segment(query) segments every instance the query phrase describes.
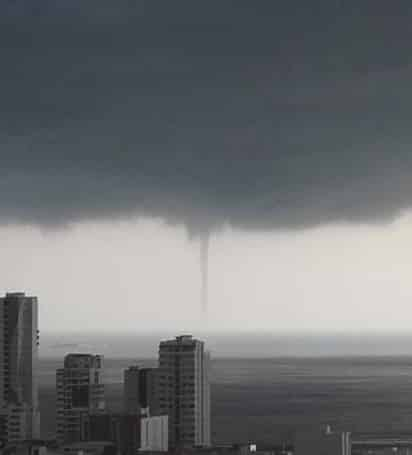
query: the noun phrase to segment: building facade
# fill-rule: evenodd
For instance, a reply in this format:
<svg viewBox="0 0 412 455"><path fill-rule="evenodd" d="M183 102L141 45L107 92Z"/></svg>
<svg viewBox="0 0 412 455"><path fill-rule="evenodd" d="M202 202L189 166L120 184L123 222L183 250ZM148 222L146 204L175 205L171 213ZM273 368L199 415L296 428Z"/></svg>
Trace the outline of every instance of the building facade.
<svg viewBox="0 0 412 455"><path fill-rule="evenodd" d="M169 431L168 428L168 415L164 416L159 416L142 418L141 423L141 444L140 451L161 452L167 452L169 447L168 442Z"/></svg>
<svg viewBox="0 0 412 455"><path fill-rule="evenodd" d="M9 293L4 297L0 299L0 438L10 443L15 443L40 437L40 417L38 399L38 348L39 342L38 319L38 305L37 298L27 296L23 293Z"/></svg>
<svg viewBox="0 0 412 455"><path fill-rule="evenodd" d="M138 451L140 447L141 417L136 414L116 414L105 412L100 412L96 414L90 413L84 413L82 416L82 422L81 426L82 430L82 441L109 441L113 443L117 450L122 455L135 455Z"/></svg>
<svg viewBox="0 0 412 455"><path fill-rule="evenodd" d="M123 408L125 412L132 413L140 415L141 410L140 401L139 384L140 374L140 370L138 366L132 366L124 371L123 398Z"/></svg>
<svg viewBox="0 0 412 455"><path fill-rule="evenodd" d="M143 368L136 366L132 366L124 371L124 412L130 414L134 413L139 414L143 413L147 415L158 415L157 377L158 368Z"/></svg>
<svg viewBox="0 0 412 455"><path fill-rule="evenodd" d="M66 444L81 441L82 437L82 414L89 413L103 412L105 408L105 400L103 378L103 360L101 356L88 354L69 354L65 357L64 364L64 368L58 369L56 373L56 386L57 402L56 417L57 431L56 438L59 444Z"/></svg>
<svg viewBox="0 0 412 455"><path fill-rule="evenodd" d="M159 377L158 386L159 408L160 415L169 415L169 446L173 448L182 447L208 447L211 443L210 412L210 384L209 380L210 360L209 354L205 351L204 342L195 339L190 336L179 336L172 340L161 342L159 348Z"/></svg>

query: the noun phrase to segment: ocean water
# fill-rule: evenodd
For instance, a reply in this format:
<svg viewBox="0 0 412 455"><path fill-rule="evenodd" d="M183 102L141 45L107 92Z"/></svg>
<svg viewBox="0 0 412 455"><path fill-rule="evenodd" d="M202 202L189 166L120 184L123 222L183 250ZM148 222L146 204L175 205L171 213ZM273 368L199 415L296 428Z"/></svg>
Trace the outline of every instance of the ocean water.
<svg viewBox="0 0 412 455"><path fill-rule="evenodd" d="M412 356L379 356L375 355L361 356L350 355L291 357L256 357L242 358L238 357L215 357L212 363L212 417L213 439L215 443L243 442L273 443L292 440L297 432L315 429L327 423L336 428L360 433L367 432L412 432ZM55 400L54 387L55 369L62 365L62 357L42 357L40 372L40 393L43 437L54 437ZM105 357L106 394L108 407L113 410L120 410L122 397L122 371L129 365L137 362L148 366L156 364L155 357L139 359L135 356L128 358Z"/></svg>

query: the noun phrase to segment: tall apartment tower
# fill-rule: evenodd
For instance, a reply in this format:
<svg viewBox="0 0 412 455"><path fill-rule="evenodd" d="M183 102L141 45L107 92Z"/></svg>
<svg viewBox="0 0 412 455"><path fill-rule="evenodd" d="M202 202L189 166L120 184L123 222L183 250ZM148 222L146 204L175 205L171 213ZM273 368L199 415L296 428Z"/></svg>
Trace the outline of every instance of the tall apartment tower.
<svg viewBox="0 0 412 455"><path fill-rule="evenodd" d="M150 415L158 415L157 379L157 368L142 368L138 366L131 366L124 371L124 412L128 414L140 414L143 410Z"/></svg>
<svg viewBox="0 0 412 455"><path fill-rule="evenodd" d="M160 415L169 415L169 446L173 448L180 447L206 447L211 445L210 411L210 393L209 372L210 356L205 352L204 343L187 335L176 337L175 339L161 342L159 348L159 380L158 387Z"/></svg>
<svg viewBox="0 0 412 455"><path fill-rule="evenodd" d="M82 415L86 413L97 413L105 410L105 398L104 393L102 357L98 355L84 354L68 354L64 360L64 368L58 369L56 373L57 411L56 422L57 420L57 433L56 438L59 444L63 444L81 441L82 431Z"/></svg>
<svg viewBox="0 0 412 455"><path fill-rule="evenodd" d="M0 438L10 443L19 442L25 440L36 439L40 437L40 417L38 399L38 346L39 342L38 321L38 303L36 297L30 297L20 293L7 293L5 297L0 298Z"/></svg>

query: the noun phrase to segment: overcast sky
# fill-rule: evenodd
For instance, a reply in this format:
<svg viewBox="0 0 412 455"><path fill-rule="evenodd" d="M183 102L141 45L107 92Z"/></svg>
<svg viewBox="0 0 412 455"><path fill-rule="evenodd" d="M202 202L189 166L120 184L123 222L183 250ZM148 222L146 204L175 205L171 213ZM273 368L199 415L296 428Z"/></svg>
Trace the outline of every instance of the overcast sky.
<svg viewBox="0 0 412 455"><path fill-rule="evenodd" d="M13 0L0 2L1 79L0 92L0 291L25 290L40 297L43 330L147 330L158 329L311 330L406 330L411 317L410 254L412 187L412 95L411 82L412 3L403 0L250 2L246 1L67 0ZM200 314L199 237L210 231L209 315L203 319Z"/></svg>

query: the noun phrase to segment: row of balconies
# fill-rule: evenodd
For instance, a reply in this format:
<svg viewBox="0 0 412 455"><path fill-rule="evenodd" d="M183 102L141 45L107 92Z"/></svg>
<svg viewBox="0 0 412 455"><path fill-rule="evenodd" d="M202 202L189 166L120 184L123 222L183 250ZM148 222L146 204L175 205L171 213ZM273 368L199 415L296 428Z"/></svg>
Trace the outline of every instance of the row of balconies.
<svg viewBox="0 0 412 455"><path fill-rule="evenodd" d="M159 353L161 354L165 353L166 354L180 352L195 352L195 349L196 345L193 341L183 345L171 345L173 346L162 345L160 349L159 348Z"/></svg>
<svg viewBox="0 0 412 455"><path fill-rule="evenodd" d="M166 406L161 408L160 409L160 413L161 412L170 416L168 417L172 417L178 419L179 419L183 416L184 416L190 420L194 420L195 418L195 412L192 410L183 410L179 408L171 406Z"/></svg>
<svg viewBox="0 0 412 455"><path fill-rule="evenodd" d="M160 406L170 407L171 406L176 408L187 409L195 409L195 403L189 401L183 402L179 400L166 400L162 402L161 401Z"/></svg>
<svg viewBox="0 0 412 455"><path fill-rule="evenodd" d="M177 377L171 376L163 376L159 378L158 384L168 384L172 383L177 384L191 384L195 383L195 377L186 375L187 376L181 376Z"/></svg>
<svg viewBox="0 0 412 455"><path fill-rule="evenodd" d="M185 387L193 387L195 386L195 382L193 381L175 381L170 379L168 380L163 380L159 381L159 386L171 388L174 387L180 387L184 388Z"/></svg>
<svg viewBox="0 0 412 455"><path fill-rule="evenodd" d="M173 397L169 397L169 398L162 401L159 400L159 404L170 404L170 403L178 407L181 406L193 406L194 408L195 403L193 399L184 399L187 397L178 397L177 399Z"/></svg>
<svg viewBox="0 0 412 455"><path fill-rule="evenodd" d="M173 397L177 396L182 397L189 397L187 398L193 397L196 395L195 390L194 388L188 389L190 388L182 389L170 387L168 388L161 388L159 393L158 396L163 397Z"/></svg>

